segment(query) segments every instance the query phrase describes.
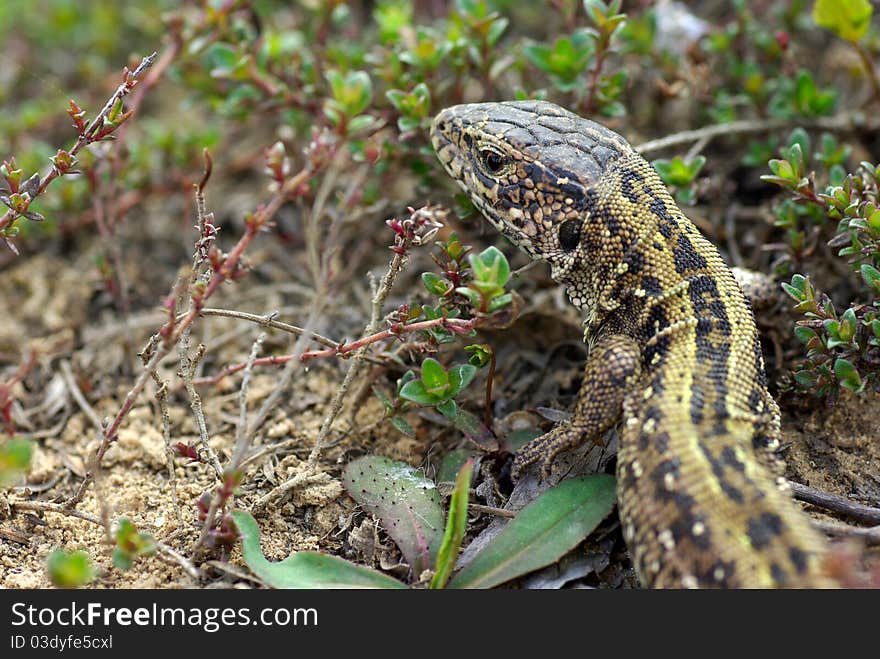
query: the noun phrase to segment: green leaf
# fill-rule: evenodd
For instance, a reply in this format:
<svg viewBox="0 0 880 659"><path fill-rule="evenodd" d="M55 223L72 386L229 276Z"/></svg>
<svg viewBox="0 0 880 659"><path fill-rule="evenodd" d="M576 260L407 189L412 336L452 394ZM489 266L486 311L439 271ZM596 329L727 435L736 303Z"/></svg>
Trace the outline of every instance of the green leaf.
<svg viewBox="0 0 880 659"><path fill-rule="evenodd" d="M400 39L401 32L409 28L412 23L413 7L411 2L398 1L379 3L373 11L373 18L377 25L380 41L386 44L396 44Z"/></svg>
<svg viewBox="0 0 880 659"><path fill-rule="evenodd" d="M457 412L452 420L453 425L459 430L471 441L481 447L484 451L489 452L497 451L498 445L493 433L475 416L458 406Z"/></svg>
<svg viewBox="0 0 880 659"><path fill-rule="evenodd" d="M795 380L803 389L810 389L817 383L817 376L810 371L802 370L795 373Z"/></svg>
<svg viewBox="0 0 880 659"><path fill-rule="evenodd" d="M848 308L841 317L841 320L839 328L839 335L842 340L848 342L854 337L857 327L857 320L854 309Z"/></svg>
<svg viewBox="0 0 880 659"><path fill-rule="evenodd" d="M444 455L438 468L435 477L436 483L450 483L455 482L457 475L466 462L474 456L474 451L467 448L458 448L450 451Z"/></svg>
<svg viewBox="0 0 880 659"><path fill-rule="evenodd" d="M434 295L441 296L448 292L449 286L445 281L435 274L431 272L423 272L421 278L423 283L428 292Z"/></svg>
<svg viewBox="0 0 880 659"><path fill-rule="evenodd" d="M406 588L405 584L374 570L354 564L340 558L311 551L299 551L279 562L269 562L261 551L258 526L254 518L246 511L233 511L231 514L241 535L243 557L252 572L267 584L275 588L320 589Z"/></svg>
<svg viewBox="0 0 880 659"><path fill-rule="evenodd" d="M880 271L868 264L863 264L860 269L861 275L867 286L874 290L876 293L880 294Z"/></svg>
<svg viewBox="0 0 880 659"><path fill-rule="evenodd" d="M242 55L232 46L226 43L216 42L206 49L202 57L206 68L210 71L212 76L217 77L224 77L232 74L235 69L240 66L242 59Z"/></svg>
<svg viewBox="0 0 880 659"><path fill-rule="evenodd" d="M837 358L834 364L834 373L842 386L855 392L859 392L865 386L858 372L851 362L842 358Z"/></svg>
<svg viewBox="0 0 880 659"><path fill-rule="evenodd" d="M456 287L455 292L465 297L474 308L479 309L481 304L481 297L479 292L469 287Z"/></svg>
<svg viewBox="0 0 880 659"><path fill-rule="evenodd" d="M12 439L0 444L0 488L12 485L18 481L22 474L26 473L30 466L32 450L32 442L24 439Z"/></svg>
<svg viewBox="0 0 880 659"><path fill-rule="evenodd" d="M427 392L424 385L421 380L413 380L404 384L399 391L399 397L416 403L420 405L431 406L439 402L441 398Z"/></svg>
<svg viewBox="0 0 880 659"><path fill-rule="evenodd" d="M797 326L794 330L795 335L804 345L808 344L815 339L818 338L818 334L812 328L801 326Z"/></svg>
<svg viewBox="0 0 880 659"><path fill-rule="evenodd" d="M393 416L389 418L392 426L404 435L413 438L417 435L411 425L401 416Z"/></svg>
<svg viewBox="0 0 880 659"><path fill-rule="evenodd" d="M503 287L508 282L510 274L510 268L507 260L503 253L494 246L491 246L478 255L470 255L469 260L474 274L474 278L478 281L492 284L499 287Z"/></svg>
<svg viewBox="0 0 880 659"><path fill-rule="evenodd" d="M524 51L527 58L539 69L550 76L557 88L564 92L572 91L579 84L581 75L587 68L594 50L593 42L585 31L578 31L571 35L558 38L551 46L544 44L530 44L525 46Z"/></svg>
<svg viewBox="0 0 880 659"><path fill-rule="evenodd" d="M681 157L676 156L673 160L655 160L652 164L657 171L663 181L668 185L679 187L689 186L693 183L706 161L705 156L699 155L688 161L684 161Z"/></svg>
<svg viewBox="0 0 880 659"><path fill-rule="evenodd" d="M805 161L804 154L809 153L811 148L811 140L806 130L799 126L793 129L789 135L788 140L789 149L786 157L791 161L797 164L799 168L803 167Z"/></svg>
<svg viewBox="0 0 880 659"><path fill-rule="evenodd" d="M421 380L427 393L439 399L445 397L450 388L450 379L449 375L440 363L435 359L428 357L423 361L421 369Z"/></svg>
<svg viewBox="0 0 880 659"><path fill-rule="evenodd" d="M472 344L464 347L464 351L470 355L468 361L468 362L476 367L481 368L490 363L493 352L491 345L487 344Z"/></svg>
<svg viewBox="0 0 880 659"><path fill-rule="evenodd" d="M870 25L873 9L871 3L867 0L817 0L814 5L812 15L817 25L827 28L846 41L856 42L866 34Z"/></svg>
<svg viewBox="0 0 880 659"><path fill-rule="evenodd" d="M382 521L383 526L398 546L416 575L434 566L443 535L444 515L440 503L441 499L434 483L415 468L405 463L378 456L366 455L349 462L343 471L342 481L345 488L354 499Z"/></svg>
<svg viewBox="0 0 880 659"><path fill-rule="evenodd" d="M93 580L96 572L87 553L83 551L74 551L69 553L61 549L54 549L47 558L47 567L51 581L57 588L77 588L86 584Z"/></svg>
<svg viewBox="0 0 880 659"><path fill-rule="evenodd" d="M467 511L473 463L472 457L461 468L456 479L454 489L451 496L448 518L443 540L438 554L435 571L430 584L431 589L444 588L452 572L466 530L467 520Z"/></svg>
<svg viewBox="0 0 880 659"><path fill-rule="evenodd" d="M449 388L446 394L451 397L457 396L473 379L476 373L477 369L474 365L468 363L454 366L449 372Z"/></svg>
<svg viewBox="0 0 880 659"><path fill-rule="evenodd" d="M436 405L436 410L438 411L450 420L454 420L457 415L459 408L455 400L451 398Z"/></svg>
<svg viewBox="0 0 880 659"><path fill-rule="evenodd" d="M796 274L793 275L790 283L782 283L782 287L785 292L797 302L801 302L807 299L808 283L807 279L802 275Z"/></svg>
<svg viewBox="0 0 880 659"><path fill-rule="evenodd" d="M616 499L614 478L608 475L599 474L572 479L568 479L548 490L520 511L517 515L448 585L453 588L490 588L554 562L588 536L611 511Z"/></svg>
<svg viewBox="0 0 880 659"><path fill-rule="evenodd" d="M113 564L118 570L125 571L129 570L133 564L133 556L118 547L114 547L112 554L112 560Z"/></svg>
<svg viewBox="0 0 880 659"><path fill-rule="evenodd" d="M779 178L787 182L795 182L799 179L791 163L787 160L781 159L773 159L768 162L768 165L773 173Z"/></svg>
<svg viewBox="0 0 880 659"><path fill-rule="evenodd" d="M340 112L348 118L356 117L366 110L372 99L372 83L368 73L364 71L351 71L344 73L337 70L330 70L325 73L333 94L332 104L327 108L333 113Z"/></svg>
<svg viewBox="0 0 880 659"><path fill-rule="evenodd" d="M508 293L492 298L488 306L488 310L490 313L498 310L499 309L512 303L513 299L512 294Z"/></svg>

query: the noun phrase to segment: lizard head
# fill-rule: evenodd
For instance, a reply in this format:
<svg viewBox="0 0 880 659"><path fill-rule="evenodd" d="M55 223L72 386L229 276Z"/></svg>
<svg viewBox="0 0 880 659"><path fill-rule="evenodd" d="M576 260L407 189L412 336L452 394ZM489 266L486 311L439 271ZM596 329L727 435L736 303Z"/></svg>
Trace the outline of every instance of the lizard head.
<svg viewBox="0 0 880 659"><path fill-rule="evenodd" d="M435 117L431 131L432 144L442 164L494 227L534 258L547 260L557 266L570 259L580 243L583 228L596 204L597 186L611 163L633 150L622 137L598 124L582 118L551 103L540 101L464 104L445 109Z"/></svg>

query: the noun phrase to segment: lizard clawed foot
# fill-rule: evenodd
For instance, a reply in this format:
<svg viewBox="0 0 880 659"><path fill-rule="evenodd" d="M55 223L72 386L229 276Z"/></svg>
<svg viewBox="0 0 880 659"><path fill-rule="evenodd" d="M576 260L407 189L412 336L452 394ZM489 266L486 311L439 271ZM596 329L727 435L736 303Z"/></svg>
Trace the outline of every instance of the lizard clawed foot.
<svg viewBox="0 0 880 659"><path fill-rule="evenodd" d="M581 442L582 434L567 424L563 424L529 442L517 452L511 473L513 480L518 481L525 468L537 462L541 463L542 478L545 479L549 477L554 460L559 453L576 446Z"/></svg>

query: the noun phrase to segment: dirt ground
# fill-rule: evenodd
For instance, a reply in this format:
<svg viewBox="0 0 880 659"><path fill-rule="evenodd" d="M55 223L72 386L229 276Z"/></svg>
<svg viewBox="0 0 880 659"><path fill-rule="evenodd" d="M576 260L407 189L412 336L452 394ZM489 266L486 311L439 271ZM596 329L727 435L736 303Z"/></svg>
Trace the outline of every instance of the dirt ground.
<svg viewBox="0 0 880 659"><path fill-rule="evenodd" d="M14 420L24 434L34 438L33 464L25 482L0 495L0 585L10 588L49 588L45 557L56 547L87 550L100 570L93 588L171 588L253 586L237 546L228 557L218 551L197 582L170 551L137 560L129 571L114 569L105 527L94 520L126 518L182 556L188 556L199 535L195 503L216 484L210 466L177 457L174 462L174 488L169 480L162 427L152 387L139 399L104 460L103 468L78 509L93 521L61 513L11 509L10 501L62 502L74 493L97 446L95 423L77 403L65 375L64 362L98 418L114 415L139 370L133 355L162 320L159 311L145 304L123 324L113 315L96 282L81 274L87 270L87 251L77 260L39 256L24 258L7 268L0 282L0 350L9 350L25 337L45 355L15 391ZM460 434L413 412L408 418L418 432L415 439L404 437L383 420L382 405L366 388L364 395L349 396L320 462L327 476L293 491L292 495L256 513L266 557L279 560L300 549L317 549L405 576L396 547L344 492L338 474L348 459L369 452L431 467L433 458L463 443ZM530 303L512 330L494 335L501 365L495 405L507 428L540 423L535 408L552 403L564 410L576 392L584 351L576 315L557 288L548 286L531 292ZM880 444L877 431L880 397L843 395L829 406L802 401L786 405L785 430L789 478L870 506L880 506ZM302 470L347 363L324 359L295 374L290 389L254 441L236 506L247 508L281 482ZM560 585L572 564L581 585L623 586L635 584L617 526L612 518L603 525L602 531L552 570ZM200 320L200 339L210 347L205 374L244 359L258 328L226 317ZM212 448L226 461L232 455L238 411L238 377L201 390ZM224 293L222 306L263 313L276 307L292 309L279 319L297 324L301 310L281 283L249 280ZM169 397L173 442L197 443L198 431L185 393L177 389ZM132 259L129 280L139 283L143 299L161 299L162 273L147 272L144 263ZM261 367L255 371L248 406L253 412L275 387L280 367ZM355 337L364 319L355 315L333 320ZM253 258L255 270L265 272L277 256L258 251ZM266 349L282 351L289 346L287 337L271 333ZM466 544L492 520L475 516ZM175 383L176 356L163 364L163 376ZM367 376L387 385L400 375L372 372ZM555 346L544 355L541 346Z"/></svg>

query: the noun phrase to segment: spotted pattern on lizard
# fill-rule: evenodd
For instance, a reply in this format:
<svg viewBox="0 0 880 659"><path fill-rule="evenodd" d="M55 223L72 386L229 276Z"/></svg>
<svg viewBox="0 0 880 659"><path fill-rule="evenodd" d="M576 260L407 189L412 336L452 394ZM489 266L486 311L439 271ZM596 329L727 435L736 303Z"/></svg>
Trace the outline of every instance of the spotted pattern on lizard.
<svg viewBox="0 0 880 659"><path fill-rule="evenodd" d="M534 259L549 261L552 278L564 286L572 303L583 311L585 339L591 347L581 391L572 419L527 445L515 456L515 474L537 461L547 474L555 454L586 441L600 442L605 430L622 422L617 467L619 509L624 535L642 583L657 587L833 587L822 568L826 542L784 490L775 451L780 445L779 409L768 392L760 343L750 304L717 250L678 209L656 172L619 134L547 102L526 101L458 105L442 111L434 120L430 138L440 161L494 227Z"/></svg>

